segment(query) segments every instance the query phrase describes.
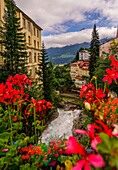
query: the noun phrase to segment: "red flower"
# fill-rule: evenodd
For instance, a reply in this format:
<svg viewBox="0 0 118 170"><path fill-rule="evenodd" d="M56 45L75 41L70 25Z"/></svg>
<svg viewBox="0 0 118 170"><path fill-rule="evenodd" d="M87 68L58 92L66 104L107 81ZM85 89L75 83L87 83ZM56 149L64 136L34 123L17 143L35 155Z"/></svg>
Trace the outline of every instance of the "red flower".
<svg viewBox="0 0 118 170"><path fill-rule="evenodd" d="M85 158L80 160L79 160L76 165L71 169L74 170L82 170L80 169L84 168L84 170L88 170L92 169L90 167L90 165L93 165L95 167L104 167L105 165L105 163L104 163L101 155L95 154L90 154L92 153L88 154L87 152L78 142L75 137L71 136L70 136L67 143L67 148L66 152L69 154L79 154Z"/></svg>
<svg viewBox="0 0 118 170"><path fill-rule="evenodd" d="M100 99L106 96L107 95L103 93L103 89L101 89L99 88L96 92L95 97L98 99Z"/></svg>
<svg viewBox="0 0 118 170"><path fill-rule="evenodd" d="M97 151L96 146L98 143L102 142L102 141L98 135L96 134L95 133L95 128L99 130L100 132L101 128L100 127L94 124L90 125L92 124L88 124L87 129L88 127L89 132L84 130L78 129L75 130L75 133L81 134L85 134L89 136L91 143L92 148L96 151Z"/></svg>
<svg viewBox="0 0 118 170"><path fill-rule="evenodd" d="M113 66L117 68L118 70L118 61L116 60L115 59L112 54L109 58L113 61L112 62L110 66Z"/></svg>
<svg viewBox="0 0 118 170"><path fill-rule="evenodd" d="M108 80L108 83L111 84L112 82L112 78L115 82L118 77L118 73L115 71L118 71L114 69L116 68L112 68L111 71L108 67L106 70L106 71L108 74L109 75L104 75L105 77L103 79L104 82Z"/></svg>

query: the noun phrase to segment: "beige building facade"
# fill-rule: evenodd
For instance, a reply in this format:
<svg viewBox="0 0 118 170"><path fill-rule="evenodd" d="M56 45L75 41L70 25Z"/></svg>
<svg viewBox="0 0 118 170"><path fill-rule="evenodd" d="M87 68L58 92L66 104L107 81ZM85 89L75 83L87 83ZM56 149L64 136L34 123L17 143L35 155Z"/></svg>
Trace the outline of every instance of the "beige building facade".
<svg viewBox="0 0 118 170"><path fill-rule="evenodd" d="M106 53L110 54L108 55L112 54L112 48L116 47L118 44L118 25L117 28L116 38L101 45L100 44L99 51L99 56L105 58L106 56L105 52Z"/></svg>
<svg viewBox="0 0 118 170"><path fill-rule="evenodd" d="M75 82L75 86L81 88L82 86L86 81L86 80L89 76L89 61L87 60L85 61L79 61L75 63L72 63L70 64L71 68L70 73L71 77L74 81Z"/></svg>
<svg viewBox="0 0 118 170"><path fill-rule="evenodd" d="M90 52L87 51L87 50L83 50L79 52L79 60L89 60Z"/></svg>
<svg viewBox="0 0 118 170"><path fill-rule="evenodd" d="M42 28L40 27L28 16L16 6L15 7L17 12L16 14L19 19L20 17L20 24L21 28L23 28L22 32L25 34L24 38L26 41L27 53L28 57L27 62L28 63L27 66L29 75L34 78L37 78L36 73L36 72L39 68L38 67L41 47L41 32ZM5 5L5 0L0 0L0 20L3 20ZM2 66L4 64L4 60L0 55L0 65ZM0 45L0 50L4 50L3 49Z"/></svg>
<svg viewBox="0 0 118 170"><path fill-rule="evenodd" d="M73 81L78 74L79 68L78 66L79 62L75 62L77 63L71 63L70 65L71 67L70 74Z"/></svg>

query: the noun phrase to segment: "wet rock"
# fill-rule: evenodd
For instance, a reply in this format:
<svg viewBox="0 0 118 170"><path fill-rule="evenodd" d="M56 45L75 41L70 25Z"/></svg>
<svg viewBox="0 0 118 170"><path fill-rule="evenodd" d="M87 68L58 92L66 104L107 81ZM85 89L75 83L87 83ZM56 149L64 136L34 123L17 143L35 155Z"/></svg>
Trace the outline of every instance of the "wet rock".
<svg viewBox="0 0 118 170"><path fill-rule="evenodd" d="M47 121L46 126L47 128L47 125L57 118L59 116L59 112L58 112L57 108L54 108L51 113L51 114L48 119L48 123Z"/></svg>
<svg viewBox="0 0 118 170"><path fill-rule="evenodd" d="M65 109L63 110L66 111L71 111L72 109L72 111L76 110L81 109L79 106L79 105L69 102L65 102L63 101L59 104L59 108Z"/></svg>
<svg viewBox="0 0 118 170"><path fill-rule="evenodd" d="M78 140L84 140L86 136L87 138L87 135L83 134L76 134L74 131L77 129L87 130L87 126L85 129L84 125L84 121L89 118L88 116L83 114L84 113L80 113L80 115L76 118L73 120L72 133L74 137Z"/></svg>
<svg viewBox="0 0 118 170"><path fill-rule="evenodd" d="M63 101L61 102L60 102L58 107L60 108L64 108L65 106L65 102Z"/></svg>

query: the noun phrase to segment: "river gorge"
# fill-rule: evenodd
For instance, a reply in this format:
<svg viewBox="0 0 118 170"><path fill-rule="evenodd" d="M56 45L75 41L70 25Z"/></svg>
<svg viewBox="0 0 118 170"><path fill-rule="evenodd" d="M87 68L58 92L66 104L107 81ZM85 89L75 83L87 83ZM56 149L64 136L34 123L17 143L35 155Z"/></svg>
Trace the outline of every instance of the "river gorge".
<svg viewBox="0 0 118 170"><path fill-rule="evenodd" d="M74 109L76 110L65 111L65 110L61 108L57 108L57 110L59 114L59 116L49 124L47 128L43 131L42 138L42 142L44 143L48 143L49 138L56 135L57 136L61 137L62 136L63 136L68 139L72 134L73 120L78 117L82 110L78 110Z"/></svg>

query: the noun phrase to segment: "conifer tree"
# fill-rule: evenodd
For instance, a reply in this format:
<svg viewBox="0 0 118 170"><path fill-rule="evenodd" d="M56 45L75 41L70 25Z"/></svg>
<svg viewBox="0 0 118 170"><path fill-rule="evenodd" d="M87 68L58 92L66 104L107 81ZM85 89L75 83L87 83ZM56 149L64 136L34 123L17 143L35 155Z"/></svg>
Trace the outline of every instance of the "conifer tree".
<svg viewBox="0 0 118 170"><path fill-rule="evenodd" d="M45 98L46 100L51 102L52 103L56 102L54 101L56 94L54 85L55 81L55 79L54 68L52 67L54 67L52 63L52 61L50 61L48 67L47 72L46 83L46 87Z"/></svg>
<svg viewBox="0 0 118 170"><path fill-rule="evenodd" d="M97 60L99 57L99 45L100 45L98 32L97 32L96 28L96 24L94 24L92 35L92 39L90 45L90 53L89 64L89 68L90 80L94 74L95 69Z"/></svg>
<svg viewBox="0 0 118 170"><path fill-rule="evenodd" d="M38 86L42 87L44 99L46 99L46 95L47 83L47 79L46 81L48 74L47 76L48 72L47 73L48 65L47 67L48 63L49 65L48 58L49 60L48 55L45 48L44 43L42 43L42 47L41 54L39 61L39 65L38 63L39 67L39 69L37 73L39 77L40 85Z"/></svg>
<svg viewBox="0 0 118 170"><path fill-rule="evenodd" d="M26 50L26 46L24 38L26 36L22 33L22 29L20 26L20 18L17 18L15 4L13 0L6 0L5 3L6 1L5 13L2 21L1 22L2 26L0 28L0 36L2 40L1 42L3 47L3 51L0 54L3 57L4 61L4 68L3 66L1 75L2 77L5 75L6 75L6 79L9 75L13 76L18 73L19 74L23 74L27 73L26 64L27 54Z"/></svg>
<svg viewBox="0 0 118 170"><path fill-rule="evenodd" d="M79 59L79 51L77 50L76 56L74 58L71 63L77 62Z"/></svg>

